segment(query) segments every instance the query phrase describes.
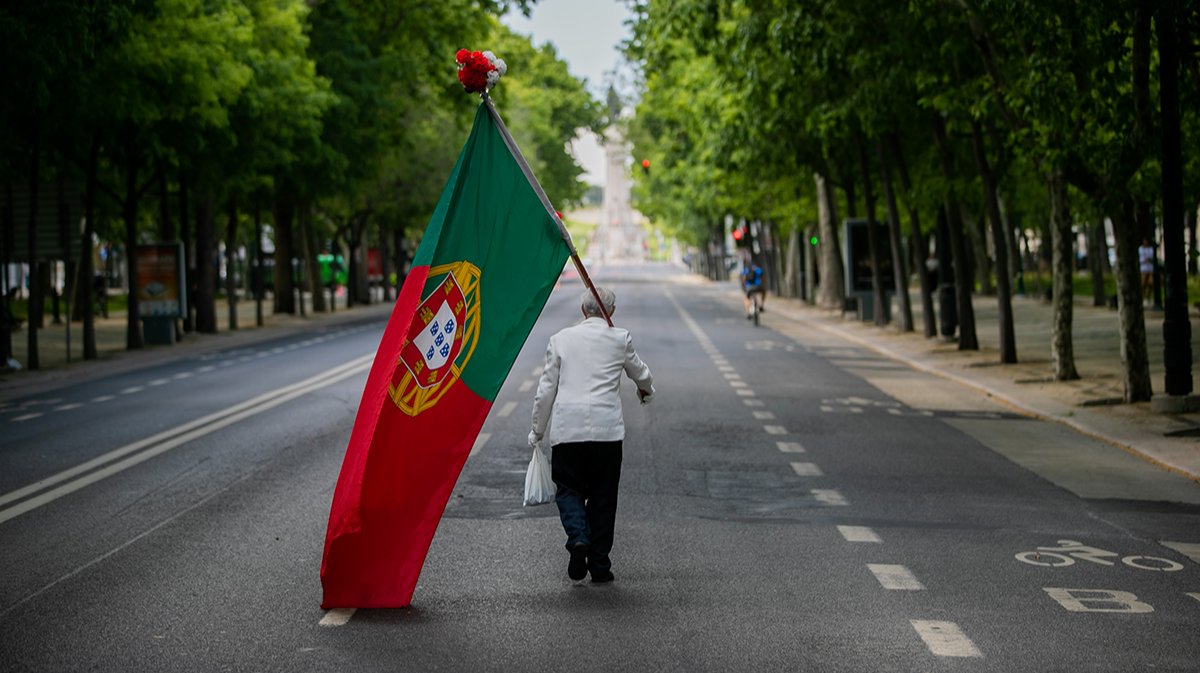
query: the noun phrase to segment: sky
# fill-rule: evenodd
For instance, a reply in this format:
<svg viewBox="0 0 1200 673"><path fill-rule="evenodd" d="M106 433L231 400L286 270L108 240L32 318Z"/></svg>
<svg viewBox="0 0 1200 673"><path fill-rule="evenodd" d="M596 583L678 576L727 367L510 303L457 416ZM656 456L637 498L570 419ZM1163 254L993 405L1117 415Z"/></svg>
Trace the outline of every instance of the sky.
<svg viewBox="0 0 1200 673"><path fill-rule="evenodd" d="M531 36L534 45L552 43L560 57L566 62L571 73L586 80L588 89L600 100L604 101L609 79L605 76L620 64L619 44L628 36L629 30L624 24L630 13L622 0L539 0L533 7L530 17L526 18L518 12L509 12L501 20L516 32ZM576 157L587 173L582 177L588 183L602 185L605 178L605 159L603 151L592 134L586 131L572 144Z"/></svg>

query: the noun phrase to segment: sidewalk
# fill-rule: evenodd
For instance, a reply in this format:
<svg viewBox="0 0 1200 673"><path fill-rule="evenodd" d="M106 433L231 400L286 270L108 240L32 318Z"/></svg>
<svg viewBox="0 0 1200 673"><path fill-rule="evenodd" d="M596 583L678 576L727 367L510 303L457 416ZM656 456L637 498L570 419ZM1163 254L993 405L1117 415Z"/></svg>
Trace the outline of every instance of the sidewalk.
<svg viewBox="0 0 1200 673"><path fill-rule="evenodd" d="M1162 414L1150 411L1150 403L1120 404L1123 390L1117 310L1076 303L1073 318L1073 343L1079 380L1063 382L1052 381L1051 344L1052 307L1049 303L1026 297L1013 298L1018 364L999 364L997 304L994 297L973 297L980 351L958 351L956 342L924 338L919 295L913 295L915 333L899 333L894 325L882 328L790 299L771 297L763 319L768 328L773 319L804 321L916 368L982 391L1024 415L1059 422L1200 483L1200 413ZM1147 312L1147 330L1152 384L1156 395L1164 390L1161 313ZM1200 350L1200 330L1193 330L1193 361ZM1193 377L1200 391L1200 372L1193 366Z"/></svg>
<svg viewBox="0 0 1200 673"><path fill-rule="evenodd" d="M108 319L97 316L95 325L98 360L84 361L82 355L82 323L75 322L70 325L71 362L67 363L67 324L53 325L47 315L45 327L38 330L40 370L0 371L0 401L39 393L62 386L67 382L77 382L150 366L173 359L247 345L333 325L371 318L386 319L394 305L389 302L358 305L346 310L342 296L335 313L312 313L310 297L306 296L305 317L288 314L272 314L271 300L264 301L264 327L256 327L256 309L254 300L238 301L238 330L228 330L228 305L222 300L218 300L216 310L218 329L216 334L189 333L173 345L147 345L138 351L126 351L126 314L113 312ZM14 356L25 368L28 362L27 326L12 333Z"/></svg>

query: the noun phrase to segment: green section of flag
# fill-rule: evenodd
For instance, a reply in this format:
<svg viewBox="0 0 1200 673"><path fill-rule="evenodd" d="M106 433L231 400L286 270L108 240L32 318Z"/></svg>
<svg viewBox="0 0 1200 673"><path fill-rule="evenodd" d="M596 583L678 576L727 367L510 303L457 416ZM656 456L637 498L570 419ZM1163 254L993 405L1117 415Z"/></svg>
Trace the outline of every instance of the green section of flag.
<svg viewBox="0 0 1200 673"><path fill-rule="evenodd" d="M493 401L562 270L570 253L559 229L530 184L484 105L479 105L471 133L445 187L413 261L413 266L434 266L466 260L481 269L479 302L481 306L479 342L460 379L477 395ZM421 296L426 296L441 279L431 277Z"/></svg>

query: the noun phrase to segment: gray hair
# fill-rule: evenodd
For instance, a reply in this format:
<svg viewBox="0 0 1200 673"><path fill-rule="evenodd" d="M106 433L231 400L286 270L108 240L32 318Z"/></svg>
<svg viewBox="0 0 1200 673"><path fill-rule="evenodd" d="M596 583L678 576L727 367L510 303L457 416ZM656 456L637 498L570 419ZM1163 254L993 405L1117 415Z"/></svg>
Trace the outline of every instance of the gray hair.
<svg viewBox="0 0 1200 673"><path fill-rule="evenodd" d="M589 317L603 317L600 306L591 290L585 290L581 297L581 307L584 314ZM615 294L606 288L596 286L595 290L603 302L604 308L606 313L611 316L615 308Z"/></svg>

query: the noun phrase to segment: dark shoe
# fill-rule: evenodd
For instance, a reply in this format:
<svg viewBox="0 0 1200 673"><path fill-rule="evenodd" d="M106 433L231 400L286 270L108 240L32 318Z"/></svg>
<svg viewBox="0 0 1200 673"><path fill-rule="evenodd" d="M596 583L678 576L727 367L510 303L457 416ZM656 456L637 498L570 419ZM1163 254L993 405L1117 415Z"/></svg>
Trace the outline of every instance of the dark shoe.
<svg viewBox="0 0 1200 673"><path fill-rule="evenodd" d="M576 581L583 580L587 575L587 559L588 545L584 544L576 544L570 548L570 558L567 571L568 577L572 580Z"/></svg>
<svg viewBox="0 0 1200 673"><path fill-rule="evenodd" d="M601 573L592 573L591 582L596 584L609 583L614 581L615 577L611 571L605 571Z"/></svg>

